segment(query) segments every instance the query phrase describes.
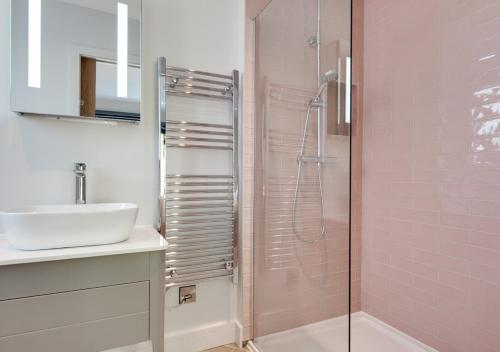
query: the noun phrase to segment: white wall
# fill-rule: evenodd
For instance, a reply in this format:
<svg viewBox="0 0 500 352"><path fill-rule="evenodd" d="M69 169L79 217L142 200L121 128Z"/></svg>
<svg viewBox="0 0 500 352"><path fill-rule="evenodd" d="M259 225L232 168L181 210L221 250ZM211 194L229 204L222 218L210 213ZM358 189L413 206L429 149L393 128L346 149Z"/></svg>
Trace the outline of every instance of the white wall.
<svg viewBox="0 0 500 352"><path fill-rule="evenodd" d="M142 123L138 126L125 124L114 126L90 123L59 121L48 119L20 117L10 111L9 102L10 40L10 1L2 0L0 4L0 71L4 73L0 77L0 209L33 204L72 203L74 195L74 176L72 170L73 162L86 162L88 166L88 202L119 201L136 202L140 207L138 224L154 224L157 217L157 154L155 104L156 60L158 56L166 56L171 64L218 72L228 72L234 68L243 69L243 46L242 38L244 27L243 0L143 0L142 96L143 100L141 107ZM199 302L168 313L166 326L169 334L181 333L187 326L194 329L236 319L235 287L227 282L220 281L204 285L199 290Z"/></svg>
<svg viewBox="0 0 500 352"><path fill-rule="evenodd" d="M162 55L167 58L167 64L214 72L229 74L234 69L242 70L243 64L244 47L242 37L244 26L244 2L237 0L168 0L156 8L154 23L162 23L162 36L161 47L154 48L155 55L150 55L146 48L144 57ZM167 309L165 322L167 337L166 347L175 352L186 352L197 351L234 341L236 330L236 287L229 279L197 284L197 302L178 307L178 289L174 288L168 291L166 298L166 306L175 308ZM201 121L206 115L210 122L231 123L231 113L227 106L221 109L205 102L190 102L189 107L183 106L179 99L169 98L166 109L170 112L169 118ZM225 174L229 172L228 163L230 154L226 155L212 151L200 152L192 151L190 155L196 155L196 163L186 163L184 158L179 157L180 152L170 153L170 167L177 167L176 171L188 173L200 172L202 167L208 173L218 173ZM213 115L213 111L221 111L220 116Z"/></svg>
<svg viewBox="0 0 500 352"><path fill-rule="evenodd" d="M74 195L74 186L73 163L79 161L88 163L88 202L125 201L137 203L140 207L138 224L153 224L156 218L157 206L157 166L155 130L154 65L154 56L146 56L144 60L142 121L140 125L126 125L110 126L89 123L58 121L41 118L32 118L22 117L10 112L9 94L10 50L10 1L2 0L0 4L0 83L0 209L33 204L73 203ZM146 26L152 34L144 36L144 49L154 47L160 36L151 30L151 26ZM145 0L145 21L157 3L162 0Z"/></svg>

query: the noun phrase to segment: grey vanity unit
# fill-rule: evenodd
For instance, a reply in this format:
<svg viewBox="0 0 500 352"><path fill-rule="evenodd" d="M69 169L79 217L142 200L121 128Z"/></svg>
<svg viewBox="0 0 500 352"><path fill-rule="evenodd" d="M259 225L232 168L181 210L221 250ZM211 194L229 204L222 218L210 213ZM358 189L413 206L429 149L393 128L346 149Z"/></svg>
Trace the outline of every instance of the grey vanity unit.
<svg viewBox="0 0 500 352"><path fill-rule="evenodd" d="M164 276L164 251L167 243L151 228L137 228L128 241L111 245L36 251L19 251L12 248L4 237L0 235L0 352L95 352L134 344L151 340L155 352L163 352Z"/></svg>

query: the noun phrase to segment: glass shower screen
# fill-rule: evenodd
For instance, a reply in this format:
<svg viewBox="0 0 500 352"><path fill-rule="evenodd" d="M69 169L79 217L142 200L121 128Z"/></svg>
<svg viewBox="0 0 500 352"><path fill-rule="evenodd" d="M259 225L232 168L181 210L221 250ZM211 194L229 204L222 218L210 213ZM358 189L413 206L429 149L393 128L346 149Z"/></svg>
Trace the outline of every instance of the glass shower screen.
<svg viewBox="0 0 500 352"><path fill-rule="evenodd" d="M351 0L273 0L255 20L255 83L256 117L254 247L254 270L253 274L254 300L253 313L254 343L261 352L347 352L349 348L350 276L350 200L351 100L355 90L351 77Z"/></svg>

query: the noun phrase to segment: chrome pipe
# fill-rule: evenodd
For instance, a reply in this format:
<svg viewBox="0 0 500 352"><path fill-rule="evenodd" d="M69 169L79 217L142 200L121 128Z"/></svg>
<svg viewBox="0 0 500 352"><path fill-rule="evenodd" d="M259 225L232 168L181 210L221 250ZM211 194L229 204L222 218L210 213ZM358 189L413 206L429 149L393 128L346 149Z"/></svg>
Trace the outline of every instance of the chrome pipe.
<svg viewBox="0 0 500 352"><path fill-rule="evenodd" d="M193 273L207 271L203 269L209 268L223 269L225 270L226 265L234 263L233 259L228 261L223 261L217 262L198 265L178 266L169 266L165 268L165 272L169 272L176 271L179 273L179 271L181 271L187 274L188 273ZM220 268L220 266L223 266L223 268Z"/></svg>
<svg viewBox="0 0 500 352"><path fill-rule="evenodd" d="M219 74L203 71L190 69L173 66L166 66L167 70L194 74L207 76L225 79L232 81L232 76Z"/></svg>
<svg viewBox="0 0 500 352"><path fill-rule="evenodd" d="M206 182L181 181L179 182L177 181L168 181L170 182L166 182L167 186L218 186L232 186L233 182L210 181Z"/></svg>
<svg viewBox="0 0 500 352"><path fill-rule="evenodd" d="M171 143L164 146L168 147L179 148L198 149L205 149L224 150L233 150L233 148L228 146L229 147L221 146L211 146L203 145L183 144L173 144Z"/></svg>
<svg viewBox="0 0 500 352"><path fill-rule="evenodd" d="M227 87L231 87L231 82L226 82L218 80L203 78L199 77L182 75L178 75L171 73L167 72L166 77L171 79L170 82L167 79L167 84L171 83L174 84L178 83L180 79L181 80L189 82L196 82L205 83L217 86L217 85L221 85Z"/></svg>
<svg viewBox="0 0 500 352"><path fill-rule="evenodd" d="M200 221L194 220L180 220L166 221L167 225L175 225L196 224L211 224L229 222L233 223L232 222L233 218L231 217L227 217L229 218L205 218L198 220Z"/></svg>
<svg viewBox="0 0 500 352"><path fill-rule="evenodd" d="M223 234L205 234L186 236L181 234L180 236L168 236L169 243L185 244L194 243L201 243L214 241L227 240L233 234L229 233L225 233Z"/></svg>
<svg viewBox="0 0 500 352"><path fill-rule="evenodd" d="M179 174L173 175L171 174L164 177L169 178L226 178L231 179L234 177L231 175L187 175Z"/></svg>
<svg viewBox="0 0 500 352"><path fill-rule="evenodd" d="M209 189L201 190L197 189L181 190L177 189L175 190L168 190L164 193L167 194L197 194L202 193L221 194L232 194L232 189Z"/></svg>
<svg viewBox="0 0 500 352"><path fill-rule="evenodd" d="M232 240L227 241L221 241L217 243L211 243L213 244L208 243L196 244L187 245L183 244L169 244L170 248L170 252L166 252L171 254L173 250L177 254L181 254L184 252L190 253L194 251L216 250L220 249L221 250L232 249Z"/></svg>
<svg viewBox="0 0 500 352"><path fill-rule="evenodd" d="M193 202L212 201L231 201L233 197L165 197L166 201L183 202Z"/></svg>
<svg viewBox="0 0 500 352"><path fill-rule="evenodd" d="M233 186L233 259L235 264L233 270L238 271L239 255L239 220L240 194L239 190L240 176L240 171L242 166L241 162L239 146L239 130L240 120L239 101L240 97L239 90L240 82L239 71L233 70L232 74L233 86L232 102L233 108L232 107L233 138L232 169L234 179ZM233 277L233 283L238 283L238 274Z"/></svg>
<svg viewBox="0 0 500 352"><path fill-rule="evenodd" d="M191 91L195 91L199 90L204 91L220 93L220 94L225 95L229 93L228 86L224 88L218 88L193 84L176 82L178 83L168 83L168 81L166 85L167 89L171 89L178 88Z"/></svg>
<svg viewBox="0 0 500 352"><path fill-rule="evenodd" d="M190 259L214 255L221 255L223 254L228 255L232 255L232 245L231 248L220 248L208 250L193 250L185 253L175 252L166 252L165 254L167 259L171 257L173 257L177 259Z"/></svg>
<svg viewBox="0 0 500 352"><path fill-rule="evenodd" d="M194 225L199 226L206 225L210 225L211 227L216 226L222 226L231 227L232 225L232 220L234 219L223 219L219 221L193 221L178 223L172 222L174 223L168 222L167 221L167 225L172 228L178 229L181 231L188 225Z"/></svg>
<svg viewBox="0 0 500 352"><path fill-rule="evenodd" d="M178 140L199 142L203 142L220 143L232 144L234 142L231 140L226 139L208 138L189 137L185 136L168 136L167 135L166 140Z"/></svg>
<svg viewBox="0 0 500 352"><path fill-rule="evenodd" d="M177 259L179 258L167 259L165 262L166 267L174 265L182 266L199 264L208 263L216 261L216 262L225 261L231 260L232 256L232 254L222 254L218 255L206 256L202 258L188 259Z"/></svg>
<svg viewBox="0 0 500 352"><path fill-rule="evenodd" d="M177 274L172 272L170 278L177 280L175 281L189 280L198 278L211 277L217 276L224 273L227 273L228 270L224 268L225 269L221 269L206 271L201 271L197 273L180 275Z"/></svg>
<svg viewBox="0 0 500 352"><path fill-rule="evenodd" d="M232 214L232 211L215 211L213 212L191 212L171 213L166 213L166 217L169 218L186 218L192 217L213 216L219 216L228 215Z"/></svg>
<svg viewBox="0 0 500 352"><path fill-rule="evenodd" d="M227 136L233 136L233 132L219 132L215 131L191 129L178 128L168 127L170 128L166 128L166 132L170 132L182 134L206 134L210 135Z"/></svg>
<svg viewBox="0 0 500 352"><path fill-rule="evenodd" d="M170 89L165 90L169 94L178 95L176 96L193 97L191 96L209 98L218 99L222 99L231 100L232 98L231 96L227 95L217 95L200 93L187 90L183 91L178 91Z"/></svg>
<svg viewBox="0 0 500 352"><path fill-rule="evenodd" d="M181 228L170 228L166 230L167 236L167 238L169 233L178 233L183 231L188 232L206 231L211 230L226 230L231 229L232 225L223 225L225 226L220 225L220 226L201 227Z"/></svg>
<svg viewBox="0 0 500 352"><path fill-rule="evenodd" d="M198 127L216 128L227 129L233 130L233 126L229 125L221 124L212 124L206 123L190 122L186 121L170 120L166 120L167 124L182 125Z"/></svg>
<svg viewBox="0 0 500 352"><path fill-rule="evenodd" d="M176 205L168 205L164 208L167 210L187 210L196 209L215 208L230 208L232 207L232 203L216 203L212 204L196 204L188 205L190 204Z"/></svg>
<svg viewBox="0 0 500 352"><path fill-rule="evenodd" d="M169 234L168 237L169 241L172 237L174 240L179 239L184 239L188 240L194 238L200 238L204 236L213 236L217 237L228 236L232 236L232 230L231 228L227 228L222 230L218 229L213 230L205 231L201 233L195 231L193 232L178 232L173 234Z"/></svg>
<svg viewBox="0 0 500 352"><path fill-rule="evenodd" d="M183 252L189 252L199 250L222 249L226 249L232 246L232 239L223 239L225 240L220 240L216 242L214 241L211 243L191 243L185 244L187 243L175 243L169 244L170 250L166 253L178 252L176 253Z"/></svg>

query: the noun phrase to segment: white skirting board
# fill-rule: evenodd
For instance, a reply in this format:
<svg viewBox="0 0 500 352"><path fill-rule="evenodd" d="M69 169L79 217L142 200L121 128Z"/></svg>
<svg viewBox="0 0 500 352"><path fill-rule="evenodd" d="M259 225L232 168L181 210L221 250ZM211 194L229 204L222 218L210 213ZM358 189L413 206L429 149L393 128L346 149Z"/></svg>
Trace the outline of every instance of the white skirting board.
<svg viewBox="0 0 500 352"><path fill-rule="evenodd" d="M236 345L240 347L241 349L243 346L243 341L244 343L243 336L243 330L244 330L243 326L239 321L235 321L236 329L236 337L235 341Z"/></svg>
<svg viewBox="0 0 500 352"><path fill-rule="evenodd" d="M165 334L165 351L174 352L199 352L208 349L236 342L240 339L238 325L236 321L224 321L197 327L196 329L180 331L173 334Z"/></svg>

